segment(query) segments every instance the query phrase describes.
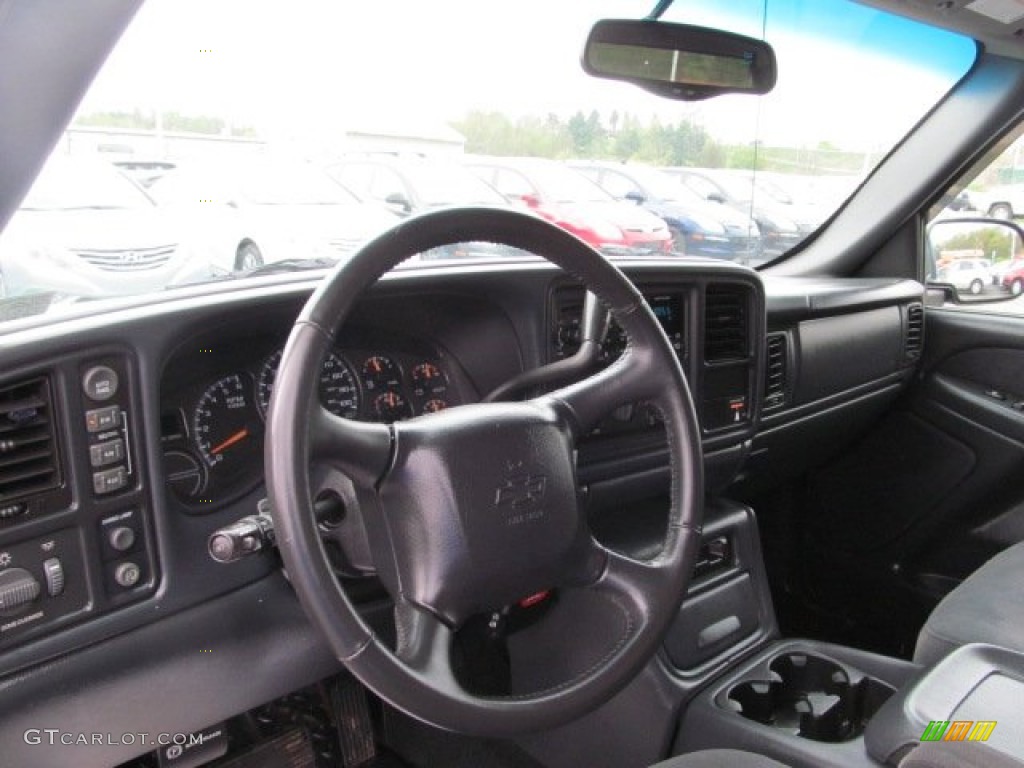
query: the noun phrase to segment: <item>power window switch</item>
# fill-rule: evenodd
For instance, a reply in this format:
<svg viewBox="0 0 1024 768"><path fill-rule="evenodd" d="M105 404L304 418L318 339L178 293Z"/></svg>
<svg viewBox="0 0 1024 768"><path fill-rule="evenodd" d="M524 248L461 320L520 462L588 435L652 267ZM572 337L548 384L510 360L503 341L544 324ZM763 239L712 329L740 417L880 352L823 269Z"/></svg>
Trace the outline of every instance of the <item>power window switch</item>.
<svg viewBox="0 0 1024 768"><path fill-rule="evenodd" d="M65 586L65 573L61 561L57 558L51 558L43 561L43 568L48 596L55 597L63 593Z"/></svg>

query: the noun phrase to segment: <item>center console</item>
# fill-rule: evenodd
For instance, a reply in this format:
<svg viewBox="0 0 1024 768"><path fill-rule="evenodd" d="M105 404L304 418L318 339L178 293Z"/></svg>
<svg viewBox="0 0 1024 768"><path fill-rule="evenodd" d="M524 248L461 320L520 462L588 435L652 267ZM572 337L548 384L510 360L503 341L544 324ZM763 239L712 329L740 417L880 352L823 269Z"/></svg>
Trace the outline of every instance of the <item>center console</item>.
<svg viewBox="0 0 1024 768"><path fill-rule="evenodd" d="M973 644L959 648L931 667L917 674L886 702L868 725L865 737L867 752L880 763L893 764L922 742L942 742L962 748L973 743L982 743L1004 756L1024 762L1024 732L1019 715L1021 702L1024 698L1024 655L1006 649L980 644Z"/></svg>
<svg viewBox="0 0 1024 768"><path fill-rule="evenodd" d="M850 768L879 765L869 756L865 746L864 730L884 705L920 669L912 663L831 644L802 640L774 641L697 695L685 710L672 753L729 746L768 755L789 765L811 768Z"/></svg>

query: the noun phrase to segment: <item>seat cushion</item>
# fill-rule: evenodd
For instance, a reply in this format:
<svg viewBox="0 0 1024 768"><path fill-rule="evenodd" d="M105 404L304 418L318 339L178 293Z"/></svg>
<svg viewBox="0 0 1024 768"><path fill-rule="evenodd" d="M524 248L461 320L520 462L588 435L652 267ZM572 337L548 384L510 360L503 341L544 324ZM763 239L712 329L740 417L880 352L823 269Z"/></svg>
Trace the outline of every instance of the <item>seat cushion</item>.
<svg viewBox="0 0 1024 768"><path fill-rule="evenodd" d="M748 752L726 749L710 749L681 755L659 763L651 768L788 768L784 764L767 757Z"/></svg>
<svg viewBox="0 0 1024 768"><path fill-rule="evenodd" d="M929 666L959 646L970 643L987 643L1024 653L1024 590L1019 588L1024 581L1024 541L1005 550L990 560L945 597L932 612L919 634L914 656L915 661Z"/></svg>

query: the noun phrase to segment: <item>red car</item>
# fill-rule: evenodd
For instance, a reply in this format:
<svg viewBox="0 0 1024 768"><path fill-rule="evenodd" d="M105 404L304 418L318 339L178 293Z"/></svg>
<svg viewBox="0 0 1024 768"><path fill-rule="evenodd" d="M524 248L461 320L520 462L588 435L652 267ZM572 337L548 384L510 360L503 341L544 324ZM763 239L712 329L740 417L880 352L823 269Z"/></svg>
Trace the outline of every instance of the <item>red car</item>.
<svg viewBox="0 0 1024 768"><path fill-rule="evenodd" d="M1001 282L1013 295L1018 296L1024 291L1024 258L1017 258L1010 262L1007 269L1003 272Z"/></svg>
<svg viewBox="0 0 1024 768"><path fill-rule="evenodd" d="M672 238L667 224L660 218L635 205L617 200L588 178L566 166L553 161L536 158L474 158L467 161L467 165L511 200L519 201L542 217L571 232L597 249L609 255L640 255L672 252Z"/></svg>

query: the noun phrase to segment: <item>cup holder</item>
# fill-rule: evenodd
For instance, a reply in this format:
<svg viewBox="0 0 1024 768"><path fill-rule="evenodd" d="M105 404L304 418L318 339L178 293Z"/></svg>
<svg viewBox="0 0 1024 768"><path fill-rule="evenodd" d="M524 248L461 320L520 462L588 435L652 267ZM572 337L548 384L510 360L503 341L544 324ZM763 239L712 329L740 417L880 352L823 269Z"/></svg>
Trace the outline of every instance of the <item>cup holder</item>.
<svg viewBox="0 0 1024 768"><path fill-rule="evenodd" d="M774 658L768 666L767 680L752 680L737 684L729 690L727 704L745 718L791 732L801 737L817 741L834 743L848 741L862 734L866 723L895 690L891 686L828 659L804 653L785 653Z"/></svg>

